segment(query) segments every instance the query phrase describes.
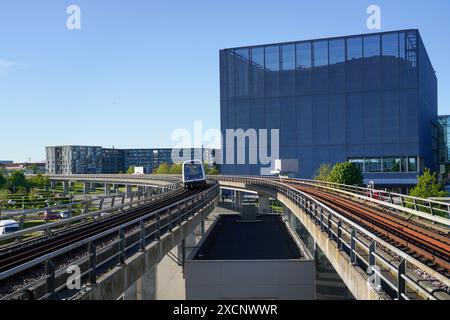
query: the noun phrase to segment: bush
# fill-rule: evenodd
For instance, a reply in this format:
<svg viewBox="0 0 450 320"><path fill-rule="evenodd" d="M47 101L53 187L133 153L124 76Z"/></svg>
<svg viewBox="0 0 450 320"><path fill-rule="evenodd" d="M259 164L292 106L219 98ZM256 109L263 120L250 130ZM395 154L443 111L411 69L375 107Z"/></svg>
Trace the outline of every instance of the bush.
<svg viewBox="0 0 450 320"><path fill-rule="evenodd" d="M352 185L359 185L363 183L363 176L361 172L353 163L347 162L337 163L332 169L329 175L329 179L328 181L341 184Z"/></svg>
<svg viewBox="0 0 450 320"><path fill-rule="evenodd" d="M331 165L327 164L321 164L319 168L317 170L313 179L315 180L322 181L329 181L330 175L332 169Z"/></svg>
<svg viewBox="0 0 450 320"><path fill-rule="evenodd" d="M164 163L160 165L157 170L157 174L167 174L169 173L169 169L170 169L168 164L166 163Z"/></svg>
<svg viewBox="0 0 450 320"><path fill-rule="evenodd" d="M412 196L421 198L440 197L444 197L448 195L448 193L442 190L442 184L438 183L436 177L436 173L431 174L430 170L426 167L422 175L417 177L418 181L417 185L411 189L410 194Z"/></svg>

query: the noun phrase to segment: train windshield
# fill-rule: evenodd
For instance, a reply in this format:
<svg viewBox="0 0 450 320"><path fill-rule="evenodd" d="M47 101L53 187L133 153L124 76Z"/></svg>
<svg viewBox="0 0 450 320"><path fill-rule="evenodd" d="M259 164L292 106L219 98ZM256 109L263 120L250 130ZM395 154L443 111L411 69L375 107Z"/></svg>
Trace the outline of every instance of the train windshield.
<svg viewBox="0 0 450 320"><path fill-rule="evenodd" d="M185 178L188 180L195 179L199 179L203 178L202 166L201 164L197 164L187 163L189 164L185 164L184 169Z"/></svg>
<svg viewBox="0 0 450 320"><path fill-rule="evenodd" d="M5 234L7 234L15 232L19 230L19 227L17 225L13 225L11 226L6 226L5 229Z"/></svg>

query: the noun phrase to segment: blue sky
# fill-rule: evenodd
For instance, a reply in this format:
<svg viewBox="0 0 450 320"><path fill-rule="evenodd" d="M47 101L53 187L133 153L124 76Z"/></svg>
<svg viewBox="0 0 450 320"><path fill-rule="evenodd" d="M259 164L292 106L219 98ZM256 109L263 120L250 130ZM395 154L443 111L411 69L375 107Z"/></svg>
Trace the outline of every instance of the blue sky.
<svg viewBox="0 0 450 320"><path fill-rule="evenodd" d="M230 47L372 32L366 28L366 8L372 4L380 5L382 13L382 31L411 28L419 28L439 80L439 114L450 114L450 40L450 0L410 1L399 0L291 1L239 0L216 1L196 0L133 1L103 0L42 0L38 1L0 0L0 158L18 161L36 161L45 159L44 145L73 144L99 145L119 148L146 147L170 147L173 143L170 139L172 131L179 128L193 129L194 121L201 120L205 128L219 128L219 49ZM81 30L69 31L66 27L66 9L71 3L81 7Z"/></svg>

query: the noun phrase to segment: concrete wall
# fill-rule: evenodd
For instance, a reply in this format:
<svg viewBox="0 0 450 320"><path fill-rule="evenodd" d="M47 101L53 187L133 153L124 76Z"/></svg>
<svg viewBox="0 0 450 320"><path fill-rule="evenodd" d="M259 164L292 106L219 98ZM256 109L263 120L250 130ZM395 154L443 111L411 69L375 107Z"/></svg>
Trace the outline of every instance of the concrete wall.
<svg viewBox="0 0 450 320"><path fill-rule="evenodd" d="M186 275L186 298L190 300L195 299L289 299L315 299L315 265L313 260L273 260L247 261L209 261L187 260L185 265Z"/></svg>
<svg viewBox="0 0 450 320"><path fill-rule="evenodd" d="M215 207L211 206L196 214L187 221L183 222L180 226L175 227L171 233L166 234L159 240L148 245L143 252L137 253L125 261L125 264L117 266L110 271L99 278L96 285L86 288L86 290L79 298L85 300L115 300L122 296L125 291L134 285L136 281L163 259L165 255L184 239L188 235L194 231L195 229L208 215Z"/></svg>

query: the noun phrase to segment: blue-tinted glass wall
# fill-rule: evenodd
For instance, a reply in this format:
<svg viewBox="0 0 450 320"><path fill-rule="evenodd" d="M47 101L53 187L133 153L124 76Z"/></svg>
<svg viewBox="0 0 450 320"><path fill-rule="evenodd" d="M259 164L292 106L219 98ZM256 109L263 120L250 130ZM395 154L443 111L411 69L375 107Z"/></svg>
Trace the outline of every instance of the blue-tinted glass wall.
<svg viewBox="0 0 450 320"><path fill-rule="evenodd" d="M417 29L401 31L269 45L220 50L221 93L221 128L225 138L225 129L280 129L280 158L299 158L300 176L310 178L321 163L333 163L353 158L418 156L420 167L437 168L437 147L434 133L437 121L437 80ZM260 165L241 165L225 164L222 171L226 174L259 174ZM375 173L374 178L405 178L405 174L388 173ZM225 140L223 158L225 162L227 152ZM411 172L410 177L417 176ZM370 172L366 177L371 178Z"/></svg>

